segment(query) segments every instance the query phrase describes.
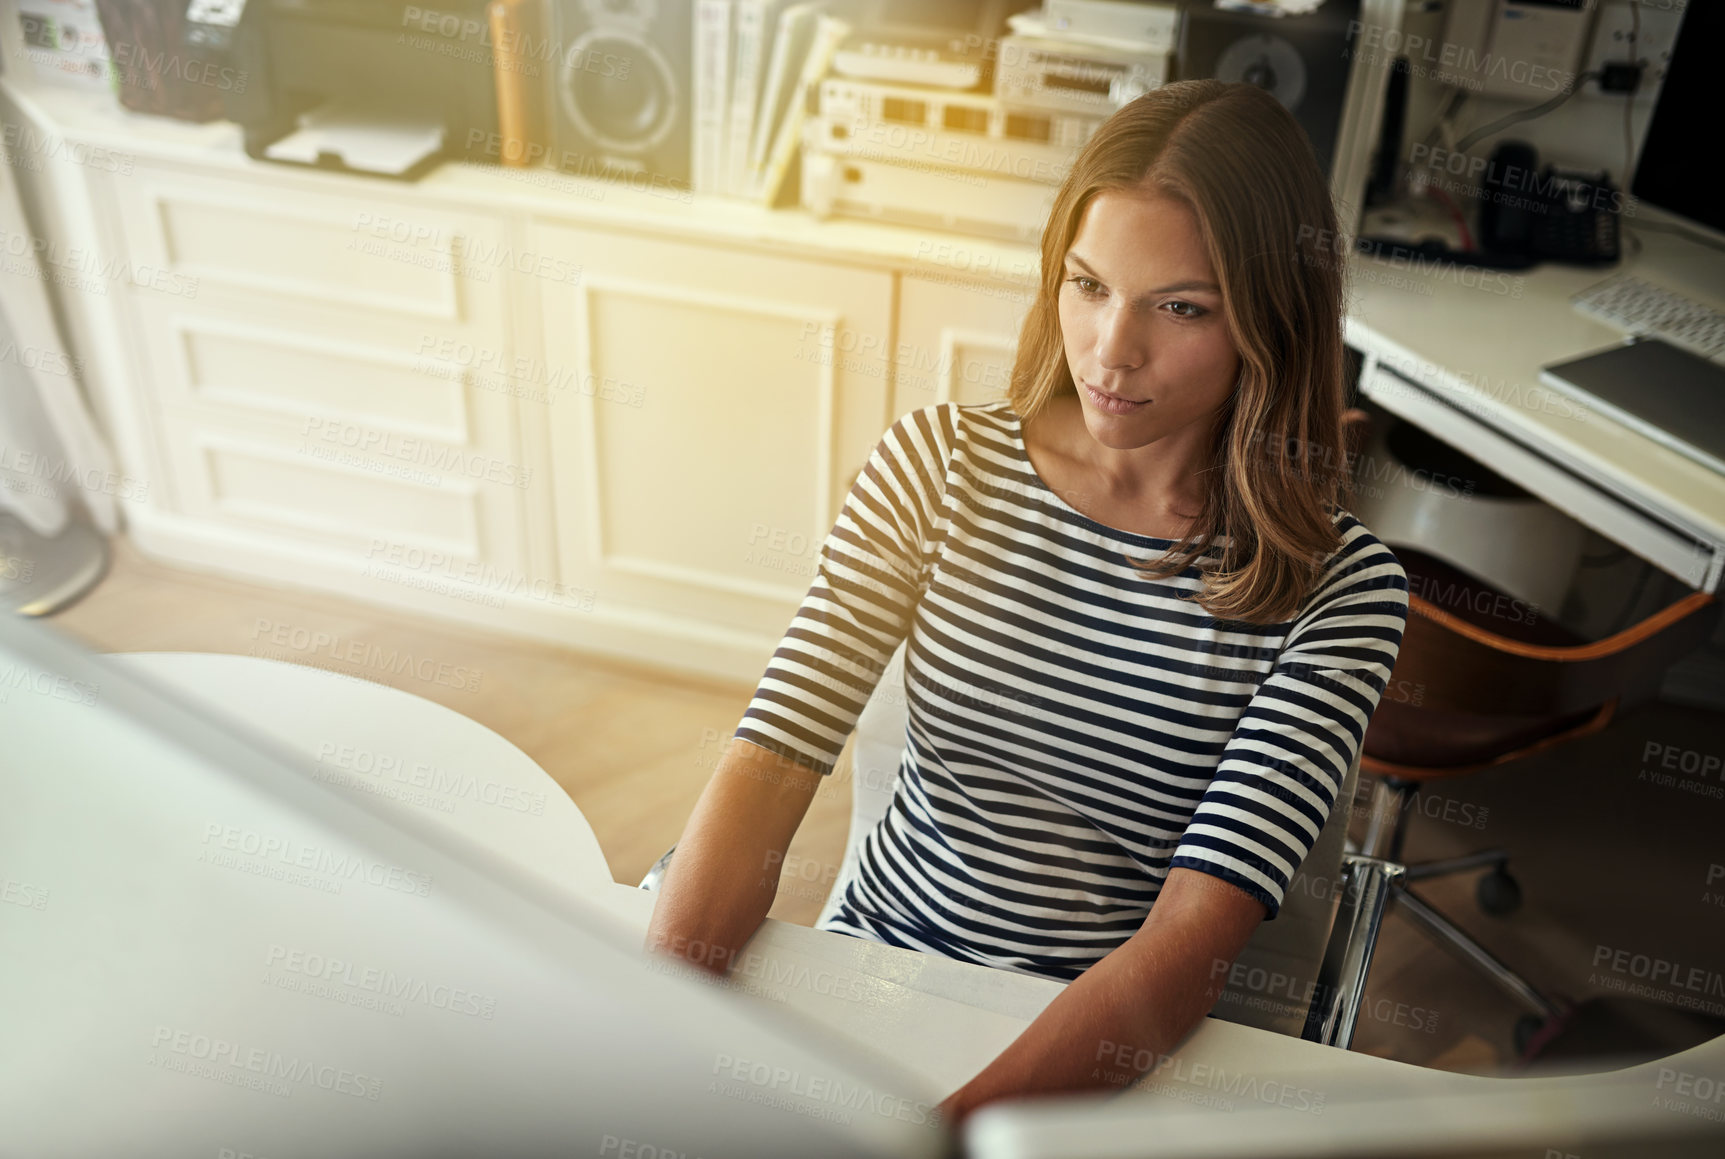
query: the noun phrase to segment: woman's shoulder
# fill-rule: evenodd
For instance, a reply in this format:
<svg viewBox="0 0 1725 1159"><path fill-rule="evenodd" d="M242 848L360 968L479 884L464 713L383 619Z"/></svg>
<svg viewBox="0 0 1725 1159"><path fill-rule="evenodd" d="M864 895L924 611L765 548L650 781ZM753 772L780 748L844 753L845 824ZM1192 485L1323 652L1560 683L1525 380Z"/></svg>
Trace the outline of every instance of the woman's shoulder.
<svg viewBox="0 0 1725 1159"><path fill-rule="evenodd" d="M981 403L963 403L955 401L928 403L905 412L898 421L914 418L940 423L951 429L959 427L980 425L995 428L1002 428L1015 424L1018 418L1008 399L1003 398Z"/></svg>
<svg viewBox="0 0 1725 1159"><path fill-rule="evenodd" d="M1401 593L1400 600L1405 603L1408 582L1404 567L1391 549L1374 535L1355 515L1338 505L1331 509L1332 521L1341 539L1340 544L1326 559L1308 603L1308 607L1331 599L1346 592L1364 592L1376 590Z"/></svg>
<svg viewBox="0 0 1725 1159"><path fill-rule="evenodd" d="M889 428L888 435L902 444L908 443L922 453L922 457L931 461L947 461L959 446L981 441L998 445L1021 439L1018 417L1006 399L982 403L963 403L952 401L926 404L904 412Z"/></svg>

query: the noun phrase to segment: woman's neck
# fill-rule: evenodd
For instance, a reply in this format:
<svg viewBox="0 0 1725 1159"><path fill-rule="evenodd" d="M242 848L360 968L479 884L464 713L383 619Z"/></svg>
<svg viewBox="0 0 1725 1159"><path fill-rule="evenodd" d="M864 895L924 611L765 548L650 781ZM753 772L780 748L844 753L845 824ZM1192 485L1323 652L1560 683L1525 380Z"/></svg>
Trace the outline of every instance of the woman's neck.
<svg viewBox="0 0 1725 1159"><path fill-rule="evenodd" d="M1081 403L1073 392L1056 394L1035 418L1023 426L1028 450L1033 443L1070 487L1111 508L1131 508L1158 522L1185 525L1200 515L1212 479L1204 469L1209 459L1211 431L1194 426L1141 447L1126 449L1108 447L1096 441L1085 426Z"/></svg>

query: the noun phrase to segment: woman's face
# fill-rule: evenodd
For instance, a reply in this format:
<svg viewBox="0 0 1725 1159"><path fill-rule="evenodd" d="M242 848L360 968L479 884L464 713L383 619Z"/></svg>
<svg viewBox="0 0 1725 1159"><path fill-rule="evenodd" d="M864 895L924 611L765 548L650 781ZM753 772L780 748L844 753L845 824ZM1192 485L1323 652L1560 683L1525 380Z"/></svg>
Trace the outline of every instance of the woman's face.
<svg viewBox="0 0 1725 1159"><path fill-rule="evenodd" d="M1066 357L1090 435L1105 446L1126 451L1184 432L1203 435L1217 411L1232 393L1241 366L1223 314L1220 287L1204 248L1195 215L1183 202L1144 191L1103 191L1090 200L1065 259L1058 309Z"/></svg>

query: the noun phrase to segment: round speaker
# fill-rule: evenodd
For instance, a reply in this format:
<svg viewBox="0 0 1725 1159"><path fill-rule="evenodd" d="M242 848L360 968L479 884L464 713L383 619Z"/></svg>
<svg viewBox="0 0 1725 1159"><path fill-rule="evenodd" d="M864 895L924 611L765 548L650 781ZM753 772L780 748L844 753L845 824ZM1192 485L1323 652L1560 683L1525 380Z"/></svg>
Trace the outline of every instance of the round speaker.
<svg viewBox="0 0 1725 1159"><path fill-rule="evenodd" d="M663 142L672 129L682 102L674 72L662 54L651 43L614 26L587 31L566 51L558 82L559 97L566 116L600 148L626 154L643 154ZM622 61L628 66L592 68L593 61ZM621 5L628 0L612 0Z"/></svg>
<svg viewBox="0 0 1725 1159"><path fill-rule="evenodd" d="M1283 37L1266 34L1257 34L1244 37L1229 44L1217 60L1214 72L1215 79L1228 82L1245 81L1268 91L1290 112L1297 111L1307 89L1307 70L1299 51Z"/></svg>

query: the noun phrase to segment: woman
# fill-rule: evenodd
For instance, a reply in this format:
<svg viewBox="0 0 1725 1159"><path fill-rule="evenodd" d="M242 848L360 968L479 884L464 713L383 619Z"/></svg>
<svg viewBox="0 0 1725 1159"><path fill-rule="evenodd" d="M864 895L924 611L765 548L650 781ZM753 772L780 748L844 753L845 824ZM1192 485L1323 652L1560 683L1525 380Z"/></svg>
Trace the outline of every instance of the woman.
<svg viewBox="0 0 1725 1159"><path fill-rule="evenodd" d="M941 1108L955 1120L994 1098L1115 1085L1133 1078L1098 1058L1155 1057L1172 1049L1214 1004L1230 964L1261 921L1275 916L1287 884L1323 826L1394 664L1406 613L1406 576L1392 555L1343 509L1341 280L1338 262L1317 243L1337 235L1325 180L1295 119L1259 88L1203 80L1168 85L1129 104L1098 129L1061 187L1043 237L1040 289L1023 328L1008 399L984 406L930 405L897 420L872 454L823 548L820 570L721 763L690 819L656 905L648 941L720 973L770 908L783 852L897 644L907 643L908 747L890 810L864 842L860 869L829 929L1072 983L1016 1041Z"/></svg>

